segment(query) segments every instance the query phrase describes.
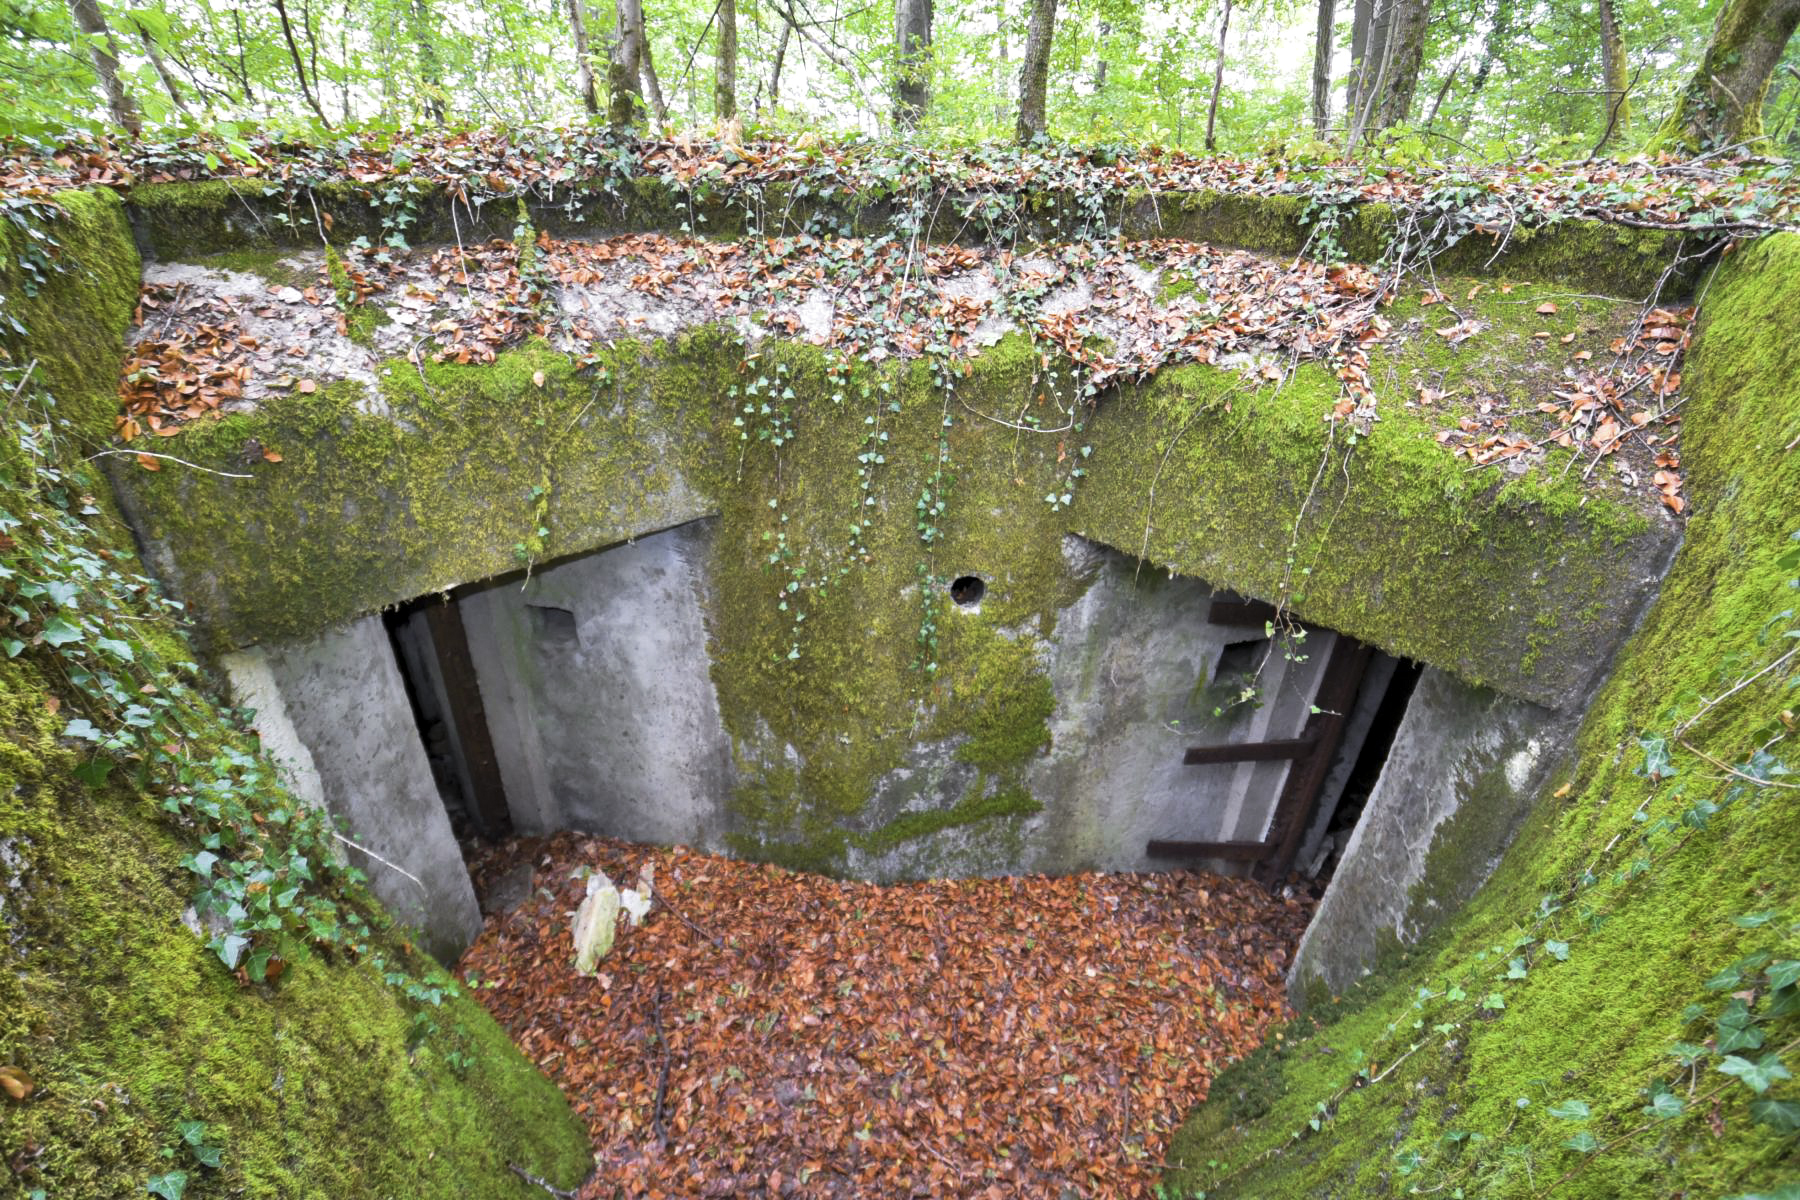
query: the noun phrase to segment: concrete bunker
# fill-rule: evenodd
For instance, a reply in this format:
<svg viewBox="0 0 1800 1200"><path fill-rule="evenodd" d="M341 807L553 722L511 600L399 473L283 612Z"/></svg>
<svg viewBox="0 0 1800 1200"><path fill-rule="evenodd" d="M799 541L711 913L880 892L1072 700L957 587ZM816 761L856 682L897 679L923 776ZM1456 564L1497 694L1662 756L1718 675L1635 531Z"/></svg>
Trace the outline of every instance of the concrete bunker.
<svg viewBox="0 0 1800 1200"><path fill-rule="evenodd" d="M987 247L932 246L925 280L958 315L960 348L935 364L916 341L861 323L870 257L763 305L733 283L742 246L698 257L540 214L533 325L483 333L495 297L442 283L458 259L447 244L421 244L383 266L297 242L215 261L146 208L135 213L160 307L139 340L182 347L227 322L251 340L251 381L219 420L184 426L182 452L218 474L113 472L120 500L156 570L182 598L276 748L351 827L382 898L452 954L480 920L455 837L583 829L871 879L1203 866L1277 880L1294 871L1333 880L1296 973L1340 986L1373 962L1385 938L1414 941L1483 880L1669 558L1680 526L1622 470L1588 481L1543 476L1530 452L1477 474L1478 431L1499 394L1564 386L1534 348L1598 345L1630 328L1636 304L1534 284L1447 283L1485 336L1448 338L1428 297L1401 296L1375 323L1372 284L1313 265L1203 247L1109 250L1068 278L1043 254L1024 260L1048 290L1043 308L1006 307L1007 271ZM1079 417L1055 336L1069 319L1130 364ZM1344 377L1366 369L1396 384L1376 423L1346 442ZM1209 318L1209 296L1229 294L1274 316L1251 330ZM296 289L336 263L361 273L369 294ZM495 279L521 277L520 245L485 233ZM1297 296L1312 296L1369 336L1344 345ZM1209 331L1175 358L1155 328ZM675 272L666 289L633 282L649 268ZM889 337L854 363L842 351Z"/></svg>
<svg viewBox="0 0 1800 1200"><path fill-rule="evenodd" d="M1419 833L1414 816L1389 810L1429 796L1427 824L1453 815L1465 777L1537 734L1547 711L1493 696L1257 601L1153 568L1111 548L1069 535L1060 558L1078 587L1048 640L1029 639L1051 696L1044 741L1016 777L1031 806L969 813L969 797L992 785L957 753L969 740L921 744L872 785L870 835L851 840L840 872L885 881L953 874L1204 868L1329 895L1340 871L1364 890L1357 918L1406 891L1388 862L1385 899L1356 855L1365 811ZM478 922L458 843L571 829L630 840L742 852L739 792L771 765L726 726L716 684L718 521L708 517L530 570L420 598L322 637L230 655L234 680L270 746L356 827L377 885L440 953L454 953ZM1438 730L1446 714L1485 704L1507 707L1519 728L1493 746L1444 746ZM1503 769L1523 804L1540 757L1533 750L1527 770ZM1496 857L1506 841L1504 822L1476 854ZM897 825L915 834L900 840L878 832ZM1415 712L1415 688L1431 679Z"/></svg>

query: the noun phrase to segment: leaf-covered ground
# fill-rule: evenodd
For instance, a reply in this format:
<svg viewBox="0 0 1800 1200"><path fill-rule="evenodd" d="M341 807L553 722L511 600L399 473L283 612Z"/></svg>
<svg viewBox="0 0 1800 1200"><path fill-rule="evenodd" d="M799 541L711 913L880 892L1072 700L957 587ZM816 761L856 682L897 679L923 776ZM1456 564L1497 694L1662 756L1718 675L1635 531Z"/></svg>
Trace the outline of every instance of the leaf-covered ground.
<svg viewBox="0 0 1800 1200"><path fill-rule="evenodd" d="M1109 385L1195 361L1234 367L1252 385L1284 379L1300 361L1327 362L1343 387L1332 416L1365 430L1379 417L1377 397L1429 413L1450 453L1513 471L1544 466L1553 447L1574 452L1558 466L1587 476L1610 460L1624 491L1683 512L1677 438L1681 360L1694 310L1646 307L1629 320L1624 302L1546 292L1526 284L1411 280L1354 264L1279 259L1179 240L1047 246L1032 251L806 236L713 241L649 234L571 241L538 234L525 257L515 241L351 253L344 260L344 282L333 287L322 251L297 251L275 264L289 283L190 264L149 265L121 387L120 440L177 436L185 423L249 407L272 391L312 391L347 378L371 384L384 361L402 358L483 364L535 334L577 357L629 337L666 336L716 321L730 325L749 347L777 333L865 362L932 355L948 373L1011 330L1028 333L1044 357L1075 364L1083 399L1095 403ZM1414 380L1373 378L1370 356L1391 339L1393 308L1402 297L1417 300L1401 339L1439 343L1467 363ZM1066 415L1025 407L975 415L1012 428L1052 431ZM1500 329L1473 304L1483 292L1525 323ZM1505 343L1505 376L1484 375L1478 364Z"/></svg>
<svg viewBox="0 0 1800 1200"><path fill-rule="evenodd" d="M1252 883L1191 872L956 880L892 886L844 882L701 854L568 834L510 843L479 858L474 871L483 890L530 865L532 891L512 910L494 915L459 967L475 995L565 1092L594 1135L599 1167L582 1196L1153 1196L1169 1134L1223 1066L1253 1049L1286 1012L1283 977L1312 902L1274 897ZM593 979L575 973L569 924L584 892L583 866L629 881L654 862L658 900L642 928L624 931Z"/></svg>
<svg viewBox="0 0 1800 1200"><path fill-rule="evenodd" d="M1379 201L1427 220L1459 216L1500 230L1580 216L1634 227L1753 234L1791 226L1800 207L1800 173L1781 160L1648 160L1399 167L1377 162L1320 162L1204 156L1150 147L928 147L901 142L799 138L788 141L726 142L688 135L655 139L598 131L519 128L345 135L320 145L260 138L248 143L208 137L100 144L85 139L0 143L0 194L43 195L60 188L231 177L267 180L279 186L345 181L372 188L411 182L438 184L470 197L512 195L529 189L549 200L557 187L655 177L685 187L748 188L798 182L820 197L1001 194L1050 188L1088 194L1214 190L1238 195L1304 195L1318 204Z"/></svg>

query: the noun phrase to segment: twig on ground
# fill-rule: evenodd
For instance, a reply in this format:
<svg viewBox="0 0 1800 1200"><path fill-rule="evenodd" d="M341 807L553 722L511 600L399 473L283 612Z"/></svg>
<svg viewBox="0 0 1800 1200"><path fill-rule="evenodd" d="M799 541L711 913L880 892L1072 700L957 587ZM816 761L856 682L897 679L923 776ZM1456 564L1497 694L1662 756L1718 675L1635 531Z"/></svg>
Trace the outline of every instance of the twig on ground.
<svg viewBox="0 0 1800 1200"><path fill-rule="evenodd" d="M650 890L652 896L691 930L707 940L720 950L727 948L721 940L691 920L669 901L661 889L652 884Z"/></svg>
<svg viewBox="0 0 1800 1200"><path fill-rule="evenodd" d="M132 455L175 462L195 470L227 478L240 479L250 479L255 477L249 474L227 472L201 466L174 456L160 453L115 448L102 450L88 457L88 461L104 456L119 455Z"/></svg>
<svg viewBox="0 0 1800 1200"><path fill-rule="evenodd" d="M574 1200L578 1193L574 1191L558 1188L543 1178L536 1175L515 1164L508 1163L509 1169L520 1178L529 1184L539 1187L560 1200Z"/></svg>
<svg viewBox="0 0 1800 1200"><path fill-rule="evenodd" d="M662 1028L661 1011L664 993L659 984L654 999L653 1018L655 1034L661 1055L661 1061L654 1101L652 1126L659 1147L666 1147L668 1139L663 1120L663 1113L666 1096L670 1063L668 1044Z"/></svg>

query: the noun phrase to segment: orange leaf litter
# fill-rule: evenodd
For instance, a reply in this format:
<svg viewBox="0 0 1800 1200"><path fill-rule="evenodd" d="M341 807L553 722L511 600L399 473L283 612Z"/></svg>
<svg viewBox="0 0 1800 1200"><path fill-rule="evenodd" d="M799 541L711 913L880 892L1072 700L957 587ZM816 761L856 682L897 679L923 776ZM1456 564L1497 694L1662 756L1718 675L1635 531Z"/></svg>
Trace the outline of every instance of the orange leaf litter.
<svg viewBox="0 0 1800 1200"><path fill-rule="evenodd" d="M1151 1197L1170 1134L1222 1067L1252 1050L1287 1013L1283 982L1293 946L1312 912L1308 898L1277 899L1252 882L1189 872L954 880L887 886L846 882L707 855L566 833L485 851L473 867L479 882L523 861L535 865L531 895L509 913L494 915L458 967L472 991L567 1096L594 1136L599 1166L581 1196ZM577 868L598 866L625 888L653 861L658 899L643 928L625 928L593 978L575 973L569 924L586 888Z"/></svg>

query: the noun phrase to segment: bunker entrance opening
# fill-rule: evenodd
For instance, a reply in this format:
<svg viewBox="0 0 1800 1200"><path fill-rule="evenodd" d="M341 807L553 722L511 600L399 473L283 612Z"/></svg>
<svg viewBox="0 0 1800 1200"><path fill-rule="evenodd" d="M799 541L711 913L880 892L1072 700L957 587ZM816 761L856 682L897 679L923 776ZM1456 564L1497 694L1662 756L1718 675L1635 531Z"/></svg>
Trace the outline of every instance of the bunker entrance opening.
<svg viewBox="0 0 1800 1200"><path fill-rule="evenodd" d="M1328 883L1393 746L1421 667L1378 651L1346 635L1301 623L1269 604L1221 593L1213 595L1205 609L1207 623L1219 627L1211 669L1196 685L1189 709L1198 711L1180 761L1192 780L1189 801L1163 818L1166 828L1150 838L1144 851L1149 859L1205 865L1224 873L1249 873L1271 887L1292 880L1317 893Z"/></svg>
<svg viewBox="0 0 1800 1200"><path fill-rule="evenodd" d="M1187 577L1140 585L1136 560L1097 544L1080 543L1071 562L1100 563L1085 619L1070 613L1040 654L1063 717L1018 780L1041 804L1041 815L1013 819L1000 850L983 849L987 828L948 828L941 836L961 857L897 854L886 862L858 859L840 870L879 881L932 875L1164 869L1190 865L1322 893L1382 772L1421 669L1350 638ZM387 633L435 787L466 857L478 842L572 830L639 842L725 848L736 826L733 803L755 761L727 732L719 708L709 624L717 523L709 518L503 578L415 600L385 615ZM949 772L934 782L929 759L922 770L899 769L875 789L906 787L903 813L952 812L968 792ZM1067 804L1084 798L1108 830L1102 842L1066 853ZM971 600L1012 587L1002 570L946 581L951 597L981 619ZM1099 658L1084 684L1067 667ZM1102 781L1123 795L1095 800L1090 790Z"/></svg>

